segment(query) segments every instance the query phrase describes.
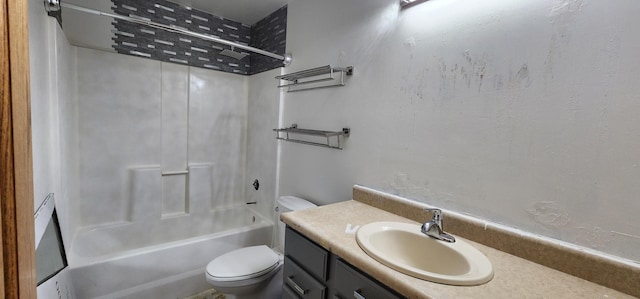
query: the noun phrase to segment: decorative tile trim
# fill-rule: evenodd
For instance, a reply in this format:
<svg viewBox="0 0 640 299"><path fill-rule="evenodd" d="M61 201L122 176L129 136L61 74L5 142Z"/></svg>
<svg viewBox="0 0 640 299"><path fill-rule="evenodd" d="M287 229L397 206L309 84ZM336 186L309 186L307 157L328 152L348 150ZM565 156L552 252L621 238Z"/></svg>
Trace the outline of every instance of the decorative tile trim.
<svg viewBox="0 0 640 299"><path fill-rule="evenodd" d="M640 279L640 265L625 262L603 255L593 253L547 239L509 229L503 226L492 223L465 215L443 210L446 231L459 236L542 265L633 296L640 297L640 289L637 284ZM418 222L423 222L431 218L431 213L423 210L427 205L361 186L355 185L353 189L353 199L363 203Z"/></svg>
<svg viewBox="0 0 640 299"><path fill-rule="evenodd" d="M265 50L269 52L284 55L286 50L287 7L288 6L284 6L263 19L252 26L251 31L251 39L250 46ZM282 66L282 61L267 56L259 55L251 55L251 64L250 73L255 74L276 68Z"/></svg>
<svg viewBox="0 0 640 299"><path fill-rule="evenodd" d="M261 55L249 53L240 49L234 50L250 54L240 60L219 54L224 49L228 49L232 47L147 26L115 19L112 23L114 27L112 39L114 42L113 47L117 53L211 69L237 74L250 75L282 66L282 61ZM245 45L250 45L271 52L284 55L286 44L286 23L287 11L286 6L276 11L257 23L253 27L245 24L183 6L164 0L112 0L112 11L117 14L137 17L170 26L174 26L198 33L209 34L219 38ZM254 33L260 36L260 42L251 43ZM254 68L251 63L256 63Z"/></svg>

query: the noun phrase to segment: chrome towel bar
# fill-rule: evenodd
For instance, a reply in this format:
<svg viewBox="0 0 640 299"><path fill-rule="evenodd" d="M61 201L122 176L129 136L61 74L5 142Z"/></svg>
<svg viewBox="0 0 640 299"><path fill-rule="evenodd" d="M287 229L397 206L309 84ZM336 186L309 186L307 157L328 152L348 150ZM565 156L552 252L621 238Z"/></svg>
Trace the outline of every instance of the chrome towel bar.
<svg viewBox="0 0 640 299"><path fill-rule="evenodd" d="M277 85L279 88L288 87L287 91L290 92L340 86L345 86L345 76L349 76L353 75L353 66L343 67L333 67L329 65L323 66L283 75L277 76L274 78L281 80L288 81L289 83ZM334 84L313 86L305 88L291 89L293 87L315 83L324 82L327 81L334 81ZM305 80L304 79L321 76L326 75L324 78ZM336 80L334 76L335 73L340 73L340 77Z"/></svg>
<svg viewBox="0 0 640 299"><path fill-rule="evenodd" d="M324 147L343 150L340 140L340 136L348 137L350 133L350 128L344 128L340 131L328 131L305 129L299 129L295 123L290 128L273 129L276 133L276 139L291 142ZM322 138L326 138L326 142L320 142L303 140L293 137L297 135L304 135ZM332 136L336 138L336 142L332 143L331 140Z"/></svg>
<svg viewBox="0 0 640 299"><path fill-rule="evenodd" d="M185 175L189 174L189 171L187 170L182 170L184 171L180 171L162 172L161 175L164 176L170 176L181 175Z"/></svg>

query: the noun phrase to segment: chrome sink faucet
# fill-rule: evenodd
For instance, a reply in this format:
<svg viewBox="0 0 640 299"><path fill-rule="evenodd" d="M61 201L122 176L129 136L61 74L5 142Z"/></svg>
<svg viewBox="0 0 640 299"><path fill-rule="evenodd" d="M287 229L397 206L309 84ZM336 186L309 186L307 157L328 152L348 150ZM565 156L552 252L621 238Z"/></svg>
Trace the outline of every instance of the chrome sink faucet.
<svg viewBox="0 0 640 299"><path fill-rule="evenodd" d="M442 212L440 209L432 209L428 208L424 210L433 212L433 218L429 221L424 223L421 228L422 233L432 238L452 243L455 242L455 238L451 235L448 234L443 231Z"/></svg>

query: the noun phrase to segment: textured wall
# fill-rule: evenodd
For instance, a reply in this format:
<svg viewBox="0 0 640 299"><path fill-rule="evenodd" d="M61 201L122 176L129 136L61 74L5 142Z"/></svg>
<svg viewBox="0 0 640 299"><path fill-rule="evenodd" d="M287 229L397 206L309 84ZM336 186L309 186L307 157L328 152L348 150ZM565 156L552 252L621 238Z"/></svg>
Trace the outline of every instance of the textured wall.
<svg viewBox="0 0 640 299"><path fill-rule="evenodd" d="M288 5L288 51L293 52L297 60L286 72L328 64L340 66L353 65L356 71L345 87L285 94L282 119L284 124L297 123L300 127L336 130L347 125L353 129L343 152L282 142L280 193L304 196L321 203L350 199L352 184L360 184L483 218L640 262L640 224L637 220L640 169L639 165L640 87L637 83L640 67L636 52L640 44L640 36L635 33L640 21L635 15L639 8L637 1L618 1L614 6L600 1L578 0L512 1L503 0L479 1L429 1L400 12L394 0L321 1L301 0Z"/></svg>

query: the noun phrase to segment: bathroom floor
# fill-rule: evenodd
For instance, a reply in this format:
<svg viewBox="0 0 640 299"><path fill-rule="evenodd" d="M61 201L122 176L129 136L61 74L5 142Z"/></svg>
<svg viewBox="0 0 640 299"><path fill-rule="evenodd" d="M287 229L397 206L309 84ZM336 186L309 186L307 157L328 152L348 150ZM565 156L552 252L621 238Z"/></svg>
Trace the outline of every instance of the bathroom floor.
<svg viewBox="0 0 640 299"><path fill-rule="evenodd" d="M182 298L178 298L181 299L226 299L225 295L220 293L214 289L211 289L204 291L197 294Z"/></svg>

